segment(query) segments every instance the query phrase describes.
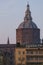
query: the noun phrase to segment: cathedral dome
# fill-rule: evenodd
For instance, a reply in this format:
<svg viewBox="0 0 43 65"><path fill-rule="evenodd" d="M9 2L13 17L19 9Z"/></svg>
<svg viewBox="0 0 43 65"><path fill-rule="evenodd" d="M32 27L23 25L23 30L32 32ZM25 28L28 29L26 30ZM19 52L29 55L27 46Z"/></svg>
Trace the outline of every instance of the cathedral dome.
<svg viewBox="0 0 43 65"><path fill-rule="evenodd" d="M35 23L31 21L32 22L29 22L25 23L27 22L22 22L19 26L18 28L37 28L36 24Z"/></svg>
<svg viewBox="0 0 43 65"><path fill-rule="evenodd" d="M25 15L24 20L19 26L17 30L16 28L16 40L18 43L19 41L21 45L24 44L22 45L27 44L25 45L31 44L35 44L35 45L40 43L40 30L37 26L32 20L31 14L29 6L29 4L27 4L27 8L25 12Z"/></svg>
<svg viewBox="0 0 43 65"><path fill-rule="evenodd" d="M27 9L25 13L24 21L20 24L18 28L36 28L37 30L37 25L32 21L31 12L30 11L29 4L27 4Z"/></svg>

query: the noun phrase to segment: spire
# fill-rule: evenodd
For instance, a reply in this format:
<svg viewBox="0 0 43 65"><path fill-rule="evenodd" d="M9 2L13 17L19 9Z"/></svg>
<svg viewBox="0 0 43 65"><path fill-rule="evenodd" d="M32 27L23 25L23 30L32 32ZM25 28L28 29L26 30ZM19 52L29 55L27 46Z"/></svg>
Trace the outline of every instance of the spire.
<svg viewBox="0 0 43 65"><path fill-rule="evenodd" d="M28 3L27 4L27 8L25 14L24 20L29 21L27 20L32 20L30 9L30 7Z"/></svg>
<svg viewBox="0 0 43 65"><path fill-rule="evenodd" d="M9 38L8 36L7 44L11 43L9 42Z"/></svg>

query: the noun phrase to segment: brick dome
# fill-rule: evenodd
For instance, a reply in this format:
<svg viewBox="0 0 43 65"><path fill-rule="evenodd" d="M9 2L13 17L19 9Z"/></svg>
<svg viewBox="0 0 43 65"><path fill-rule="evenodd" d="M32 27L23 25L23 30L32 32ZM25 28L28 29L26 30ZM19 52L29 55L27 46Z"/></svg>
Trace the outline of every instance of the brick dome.
<svg viewBox="0 0 43 65"><path fill-rule="evenodd" d="M19 26L17 30L16 28L16 42L18 42L22 45L23 44L39 44L40 42L40 30L37 26L32 20L31 13L29 8L29 4L27 4L27 8L25 14L24 20Z"/></svg>

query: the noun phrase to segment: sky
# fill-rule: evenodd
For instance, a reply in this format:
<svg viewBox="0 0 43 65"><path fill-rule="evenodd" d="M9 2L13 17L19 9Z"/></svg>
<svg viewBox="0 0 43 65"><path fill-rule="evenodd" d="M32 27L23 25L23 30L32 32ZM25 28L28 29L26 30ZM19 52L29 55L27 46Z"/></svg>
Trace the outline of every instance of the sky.
<svg viewBox="0 0 43 65"><path fill-rule="evenodd" d="M27 3L29 3L31 12L31 15L33 19L33 22L36 23L37 27L40 28L40 37L42 40L43 36L43 0L0 0L0 44L7 44L7 40L9 36L10 44L15 44L16 42L16 30L21 22L23 22L25 14Z"/></svg>

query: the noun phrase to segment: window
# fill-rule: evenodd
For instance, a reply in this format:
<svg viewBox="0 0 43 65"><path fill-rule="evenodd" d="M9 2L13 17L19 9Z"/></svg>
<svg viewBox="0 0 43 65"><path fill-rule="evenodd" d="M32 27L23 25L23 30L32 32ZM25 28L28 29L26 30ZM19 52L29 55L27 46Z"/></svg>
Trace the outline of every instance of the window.
<svg viewBox="0 0 43 65"><path fill-rule="evenodd" d="M23 53L24 54L25 54L24 50Z"/></svg>
<svg viewBox="0 0 43 65"><path fill-rule="evenodd" d="M21 65L21 63L16 64L19 65Z"/></svg>
<svg viewBox="0 0 43 65"><path fill-rule="evenodd" d="M19 61L21 61L21 58L18 58Z"/></svg>
<svg viewBox="0 0 43 65"><path fill-rule="evenodd" d="M27 51L27 54L33 54L33 51Z"/></svg>
<svg viewBox="0 0 43 65"><path fill-rule="evenodd" d="M43 54L43 51L39 51L39 54Z"/></svg>
<svg viewBox="0 0 43 65"><path fill-rule="evenodd" d="M38 54L38 51L34 51L33 54Z"/></svg>
<svg viewBox="0 0 43 65"><path fill-rule="evenodd" d="M22 57L18 57L18 61L23 63L25 59L24 57L20 58Z"/></svg>
<svg viewBox="0 0 43 65"><path fill-rule="evenodd" d="M26 59L23 57L22 60L23 61Z"/></svg>
<svg viewBox="0 0 43 65"><path fill-rule="evenodd" d="M18 54L21 54L20 50L19 52L18 50Z"/></svg>
<svg viewBox="0 0 43 65"><path fill-rule="evenodd" d="M29 60L33 60L33 57L26 56L26 59Z"/></svg>

